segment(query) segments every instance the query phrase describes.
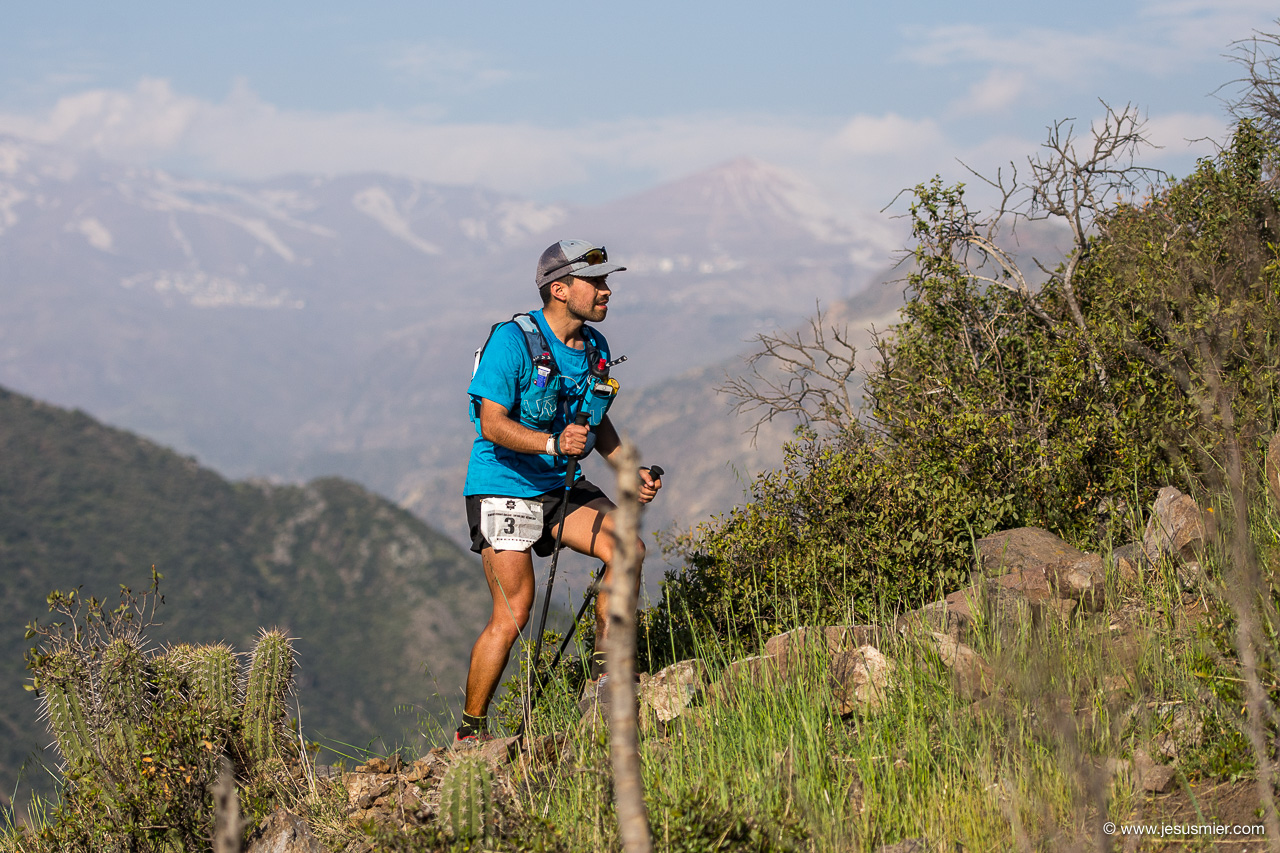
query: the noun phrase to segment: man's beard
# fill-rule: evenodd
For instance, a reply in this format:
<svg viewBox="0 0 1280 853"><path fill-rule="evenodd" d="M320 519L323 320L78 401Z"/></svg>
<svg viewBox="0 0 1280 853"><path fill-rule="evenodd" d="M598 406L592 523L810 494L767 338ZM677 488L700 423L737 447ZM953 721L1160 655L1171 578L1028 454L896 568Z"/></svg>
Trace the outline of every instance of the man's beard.
<svg viewBox="0 0 1280 853"><path fill-rule="evenodd" d="M607 304L598 304L593 301L584 306L571 304L567 305L570 314L576 319L583 322L599 322L603 320L607 312Z"/></svg>

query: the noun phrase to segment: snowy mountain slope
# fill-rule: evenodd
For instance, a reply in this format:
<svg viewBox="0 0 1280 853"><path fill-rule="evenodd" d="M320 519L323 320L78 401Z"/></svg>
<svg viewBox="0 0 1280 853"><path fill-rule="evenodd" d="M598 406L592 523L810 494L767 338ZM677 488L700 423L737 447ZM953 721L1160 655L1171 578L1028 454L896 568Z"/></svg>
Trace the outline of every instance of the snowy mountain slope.
<svg viewBox="0 0 1280 853"><path fill-rule="evenodd" d="M436 185L388 175L290 176L244 184L190 178L81 157L12 137L0 141L0 384L57 404L75 407L191 454L231 476L343 473L431 513L414 495L448 487L472 439L463 395L473 351L494 322L537 306L533 267L543 247L568 235L603 243L629 270L614 277L615 293L603 330L617 351L631 358L615 372L626 394L735 357L756 332L799 323L814 307L856 294L885 266L902 237L883 221L842 219L796 178L759 161L740 160L593 208L542 205L479 188Z"/></svg>

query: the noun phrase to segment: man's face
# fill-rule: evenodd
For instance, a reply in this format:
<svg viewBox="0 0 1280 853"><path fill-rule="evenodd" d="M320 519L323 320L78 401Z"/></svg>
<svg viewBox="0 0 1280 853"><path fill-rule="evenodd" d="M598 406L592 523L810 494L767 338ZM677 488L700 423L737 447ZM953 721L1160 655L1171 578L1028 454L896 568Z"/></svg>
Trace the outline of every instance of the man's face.
<svg viewBox="0 0 1280 853"><path fill-rule="evenodd" d="M601 322L607 314L607 303L611 292L607 282L607 276L587 278L572 276L566 288L566 308L571 315L584 322Z"/></svg>

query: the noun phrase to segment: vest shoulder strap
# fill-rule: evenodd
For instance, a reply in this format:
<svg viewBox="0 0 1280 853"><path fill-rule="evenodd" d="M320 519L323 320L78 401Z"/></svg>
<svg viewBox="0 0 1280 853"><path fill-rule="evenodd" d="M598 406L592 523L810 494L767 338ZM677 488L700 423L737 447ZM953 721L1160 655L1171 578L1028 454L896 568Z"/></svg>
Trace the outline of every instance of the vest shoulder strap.
<svg viewBox="0 0 1280 853"><path fill-rule="evenodd" d="M517 323L524 335L531 362L536 363L541 359L550 359L550 363L554 366L554 360L551 356L551 350L535 319L528 313L521 313L513 316L512 321Z"/></svg>
<svg viewBox="0 0 1280 853"><path fill-rule="evenodd" d="M515 314L510 320L497 322L492 325L489 333L484 343L474 352L472 376L476 374L483 354L497 329L510 322L515 322L524 335L531 362L536 363L540 360L548 362L554 367L554 361L546 341L533 317L527 313Z"/></svg>

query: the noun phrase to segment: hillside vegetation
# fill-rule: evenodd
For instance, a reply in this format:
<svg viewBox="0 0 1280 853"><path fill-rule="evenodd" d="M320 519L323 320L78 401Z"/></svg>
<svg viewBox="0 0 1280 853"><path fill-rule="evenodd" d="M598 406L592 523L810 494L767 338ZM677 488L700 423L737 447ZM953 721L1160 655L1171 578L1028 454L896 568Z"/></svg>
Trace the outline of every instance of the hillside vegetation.
<svg viewBox="0 0 1280 853"><path fill-rule="evenodd" d="M38 762L55 763L40 751L49 741L32 695L25 690L23 625L47 615L46 596L55 589L112 599L120 584L145 589L153 566L163 577L159 588L165 599L147 636L155 644L227 642L239 650L251 649L260 627L278 626L294 639L300 663L296 681L305 734L333 747L421 743L422 720L457 705L456 686L463 682L472 635L487 616L488 596L476 560L416 518L354 484L338 479L320 479L301 487L229 482L198 464L126 432L106 427L80 412L70 412L0 389L0 595L8 611L0 644L0 715L6 734L0 758L0 789L10 796L24 761L38 759L27 771L28 784L47 779Z"/></svg>
<svg viewBox="0 0 1280 853"><path fill-rule="evenodd" d="M1119 827L1171 824L1231 827L1230 850L1280 844L1278 729L1280 725L1280 462L1280 204L1280 59L1261 66L1271 99L1237 105L1244 113L1220 152L1178 180L1142 168L1143 126L1136 109L1111 109L1085 134L1061 122L1013 183L994 177L995 209L972 208L965 186L917 185L908 206L915 238L902 319L877 342L861 411L852 402L854 355L845 332L816 318L809 337L764 336L764 359L780 362L784 381L734 386L744 403L803 420L781 469L758 475L747 503L676 542L685 570L667 575L660 604L642 615L640 662L667 693L645 720L640 753L649 839L660 851L839 851L1161 849L1187 841L1190 829L1159 839L1118 838ZM282 798L328 850L615 850L623 847L606 736L590 698L580 704L581 660L562 664L531 722L531 739L498 741L462 758L439 750L410 763L394 754ZM1008 229L1031 219L1061 222L1075 242L1063 257L1017 257ZM12 846L44 852L66 827L55 822L9 838ZM1018 540L1051 543L1037 564L1010 553ZM310 519L300 496L274 521L278 546L280 519ZM1280 38L1271 38L1263 57L1280 54ZM1205 850L1221 839L1190 839Z"/></svg>
<svg viewBox="0 0 1280 853"><path fill-rule="evenodd" d="M1164 183L1125 162L1142 147L1136 112L1110 113L1089 138L1067 148L1068 130L1060 128L1059 152L1038 165L1043 181L1007 190L1028 201L989 214L968 207L965 186L918 185L910 209L917 243L903 319L881 341L865 385L866 419L842 413L821 369L799 374L786 395L760 388L757 399L780 410L807 393L810 413L805 433L787 446L784 466L756 479L751 502L700 528L681 542L691 570L670 579L663 615L675 627L702 622L726 637L772 629L779 589L799 598L827 621L873 613L887 600L912 608L966 582L973 541L996 530L1034 524L1075 540L1120 541L1163 485L1174 484L1199 497L1241 483L1277 424L1280 384L1280 269L1276 139L1255 123L1243 121L1223 152L1180 181ZM1076 251L1058 262L1017 258L998 248L1003 228L1026 216L1069 219L1078 228ZM835 332L818 328L806 347L819 364ZM1037 262L1052 273L1039 289L1026 284ZM1110 155L1083 163L1100 146Z"/></svg>

